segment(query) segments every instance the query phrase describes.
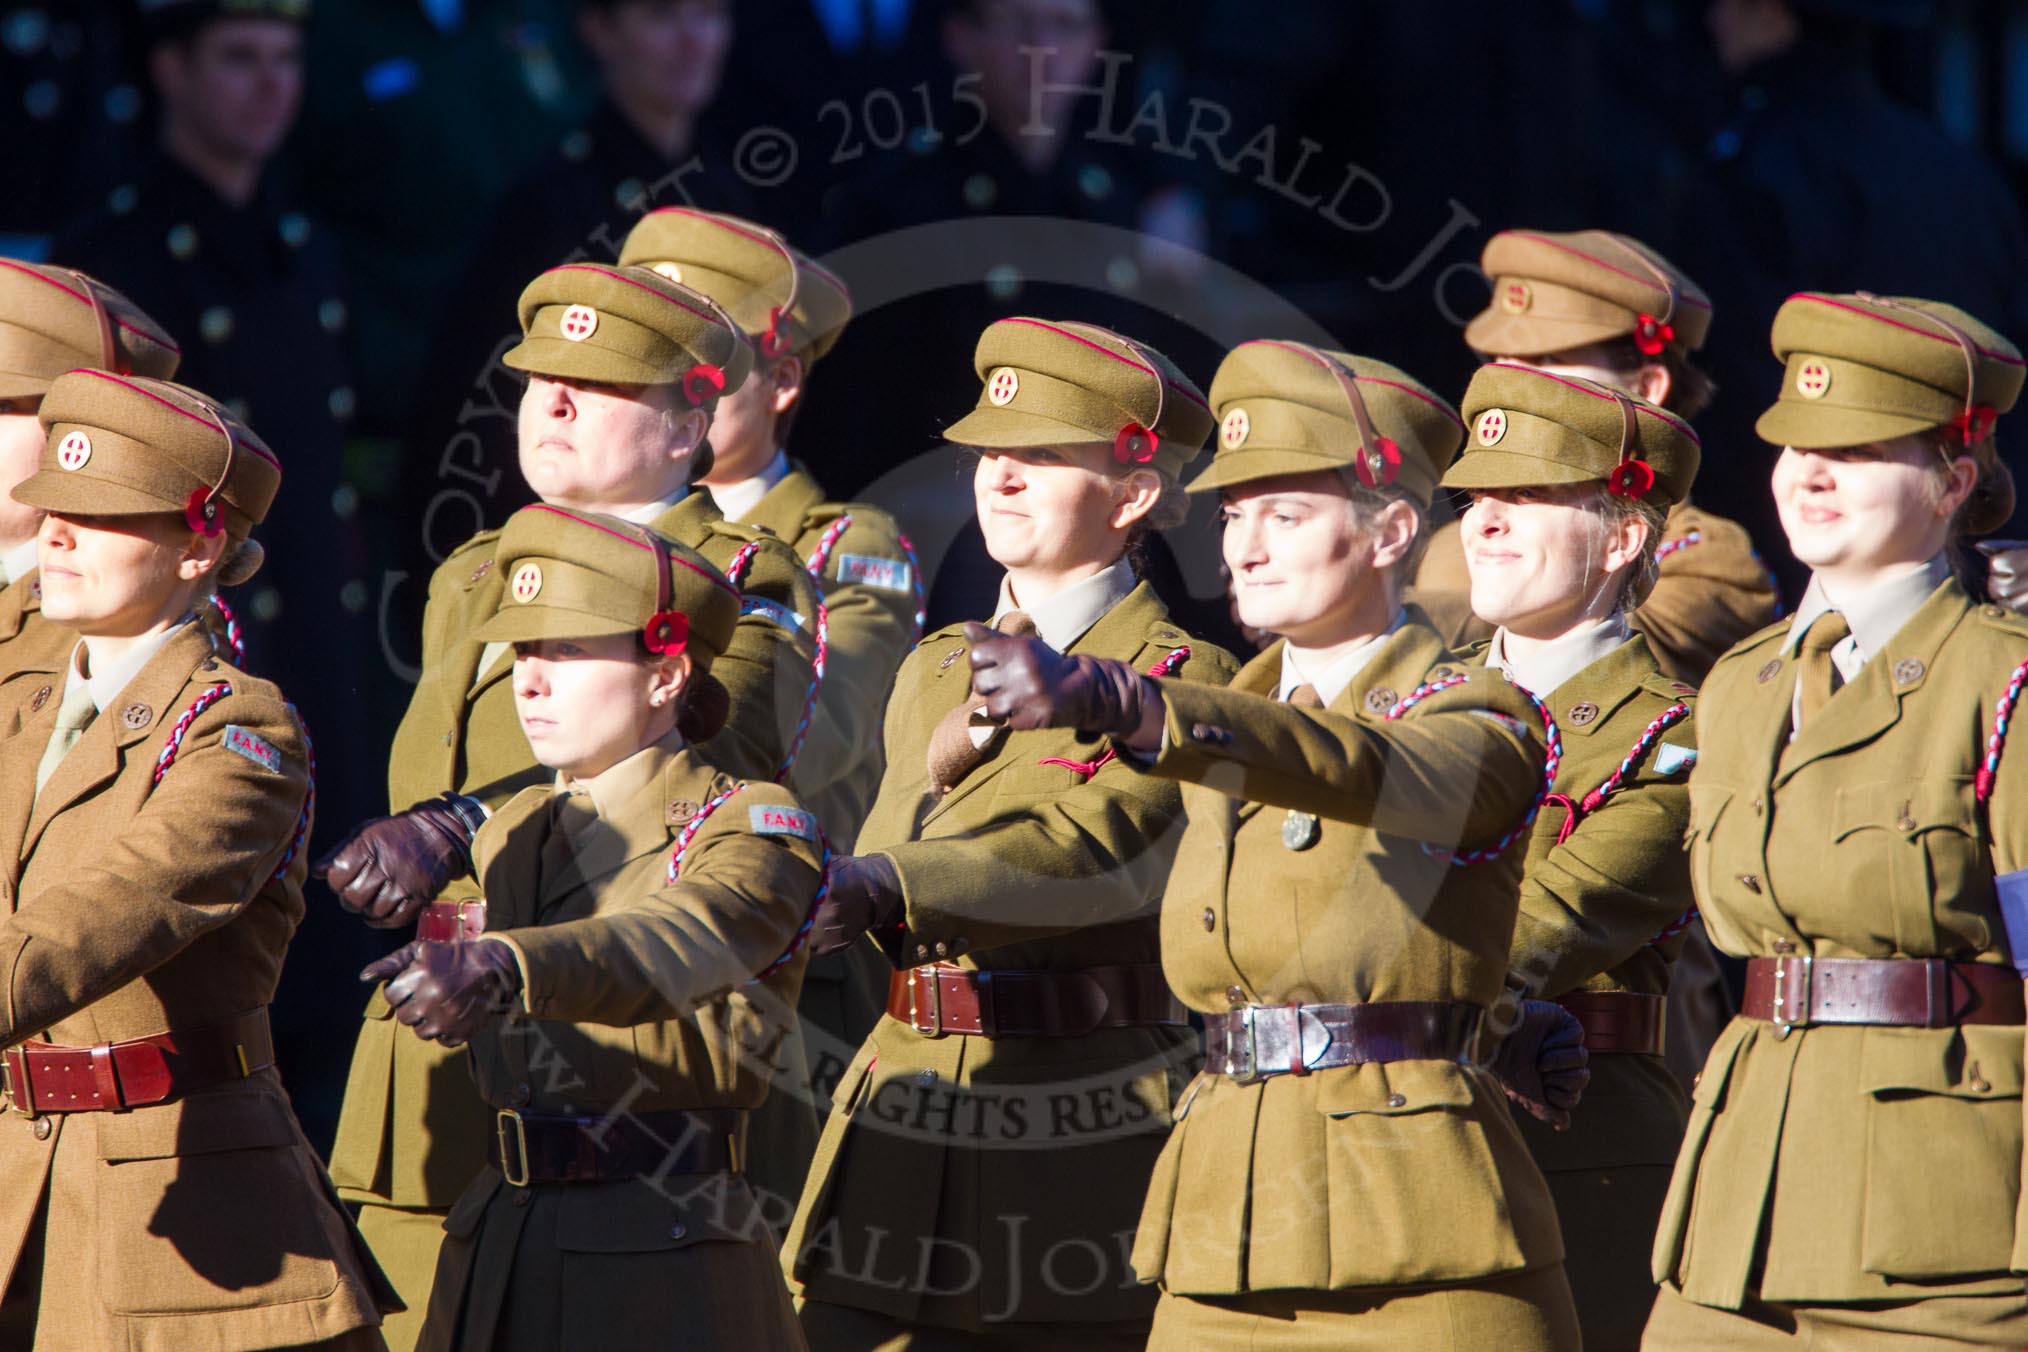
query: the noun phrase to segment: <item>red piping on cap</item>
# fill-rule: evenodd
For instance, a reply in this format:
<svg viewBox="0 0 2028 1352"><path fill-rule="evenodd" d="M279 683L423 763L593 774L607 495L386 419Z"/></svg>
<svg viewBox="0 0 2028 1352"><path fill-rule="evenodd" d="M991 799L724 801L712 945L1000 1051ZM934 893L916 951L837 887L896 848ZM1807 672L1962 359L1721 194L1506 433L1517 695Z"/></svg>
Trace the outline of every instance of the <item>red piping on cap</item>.
<svg viewBox="0 0 2028 1352"><path fill-rule="evenodd" d="M142 327L108 310L109 318L121 328L169 351L181 354L181 348L169 335ZM0 259L0 266L21 272L58 289L82 303L91 304L90 299L67 286L33 269L5 259Z"/></svg>
<svg viewBox="0 0 2028 1352"><path fill-rule="evenodd" d="M1466 430L1466 425L1457 412L1441 400L1422 390L1384 377L1361 375L1354 372L1352 378L1363 383L1371 383L1402 391L1438 410L1455 423L1460 430ZM1277 340L1260 339L1247 341L1239 345L1240 348L1261 345L1282 348L1310 356L1300 346Z"/></svg>
<svg viewBox="0 0 2028 1352"><path fill-rule="evenodd" d="M1519 371L1551 381L1598 399L1612 400L1614 396L1591 389L1539 368L1516 364L1506 364L1504 369ZM1701 438L1689 425L1660 409L1646 405L1634 405L1634 411L1638 414L1654 417L1688 436L1701 448Z"/></svg>
<svg viewBox="0 0 2028 1352"><path fill-rule="evenodd" d="M1936 341L1957 345L1955 340L1946 335L1937 333L1878 314L1866 309L1814 293L1793 293L1787 301L1802 301L1815 303L1858 315ZM1988 350L1974 343L1976 350L1983 356L2006 364L2024 365L2024 358Z"/></svg>
<svg viewBox="0 0 2028 1352"><path fill-rule="evenodd" d="M655 552L652 546L638 539L554 506L540 503L522 510L546 512L643 549ZM731 583L710 570L703 569L672 553L669 560L709 580L715 585L737 598L741 594Z"/></svg>
<svg viewBox="0 0 2028 1352"><path fill-rule="evenodd" d="M110 381L163 405L182 416L209 427L214 425L206 419L182 408L174 403L115 374L94 368L76 368L64 374L82 374ZM237 443L235 437L234 444L252 452L272 465L279 471L282 467L278 459L270 452L257 445Z"/></svg>
<svg viewBox="0 0 2028 1352"><path fill-rule="evenodd" d="M1023 317L1015 317L997 321L1001 324L1019 324L1040 328L1079 343L1144 373L1149 369L1105 347L1101 344L1047 322ZM1161 381L1163 385L1183 395L1208 413L1210 409L1205 399L1163 375Z"/></svg>
<svg viewBox="0 0 2028 1352"><path fill-rule="evenodd" d="M1594 264L1622 277L1648 285L1655 285L1654 277L1645 277L1627 271L1610 262L1587 253L1580 249L1531 231L1513 230L1504 233L1521 238L1529 239ZM1678 298L1682 304L1705 310L1712 310L1710 301L1682 293Z"/></svg>

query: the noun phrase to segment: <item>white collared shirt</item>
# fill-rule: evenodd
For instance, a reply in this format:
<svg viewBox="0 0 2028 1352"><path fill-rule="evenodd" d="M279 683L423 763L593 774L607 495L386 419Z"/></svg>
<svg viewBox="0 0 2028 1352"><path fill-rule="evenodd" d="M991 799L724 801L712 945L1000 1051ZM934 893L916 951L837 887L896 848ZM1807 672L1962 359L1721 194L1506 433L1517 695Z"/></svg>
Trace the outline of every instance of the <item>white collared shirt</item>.
<svg viewBox="0 0 2028 1352"><path fill-rule="evenodd" d="M126 687L158 652L162 650L194 617L188 616L158 633L139 640L119 660L103 663L91 663L89 659L91 638L82 638L74 649L69 663L65 689L66 694L72 681L85 680L97 711L102 713L115 702ZM88 677L83 670L86 665L94 667Z"/></svg>
<svg viewBox="0 0 2028 1352"><path fill-rule="evenodd" d="M617 514L623 519L636 524L647 525L685 499L690 493L689 485L680 486L671 494L654 502Z"/></svg>
<svg viewBox="0 0 2028 1352"><path fill-rule="evenodd" d="M1500 671L1523 688L1544 698L1594 663L1615 651L1630 638L1630 630L1623 612L1616 611L1606 619L1572 631L1544 645L1522 659L1511 659L1506 655L1507 630L1497 629L1487 651L1487 666Z"/></svg>
<svg viewBox="0 0 2028 1352"><path fill-rule="evenodd" d="M1003 577L993 621L995 628L1008 612L1019 609L1031 617L1042 640L1059 652L1066 651L1133 590L1138 583L1129 562L1124 556L1108 568L1037 601L1014 598L1010 577Z"/></svg>
<svg viewBox="0 0 2028 1352"><path fill-rule="evenodd" d="M757 507L769 491L787 476L789 467L785 452L778 448L772 458L756 475L734 483L710 487L708 491L721 512L728 520L740 522Z"/></svg>
<svg viewBox="0 0 2028 1352"><path fill-rule="evenodd" d="M32 538L0 555L0 571L4 571L5 577L0 579L0 586L10 585L39 566L38 539Z"/></svg>
<svg viewBox="0 0 2028 1352"><path fill-rule="evenodd" d="M1842 613L1851 633L1831 649L1831 658L1844 682L1854 681L1867 660L1885 649L1894 636L1952 574L1948 558L1941 554L1850 595L1832 596L1820 577L1814 574L1795 613L1782 646L1784 654L1795 655L1810 625L1827 611Z"/></svg>
<svg viewBox="0 0 2028 1352"><path fill-rule="evenodd" d="M1307 683L1315 689L1322 704L1327 707L1337 699L1372 659L1381 647L1405 622L1405 610L1399 610L1385 630L1350 652L1327 661L1315 650L1305 650L1285 641L1283 648L1278 698L1286 703L1297 688Z"/></svg>

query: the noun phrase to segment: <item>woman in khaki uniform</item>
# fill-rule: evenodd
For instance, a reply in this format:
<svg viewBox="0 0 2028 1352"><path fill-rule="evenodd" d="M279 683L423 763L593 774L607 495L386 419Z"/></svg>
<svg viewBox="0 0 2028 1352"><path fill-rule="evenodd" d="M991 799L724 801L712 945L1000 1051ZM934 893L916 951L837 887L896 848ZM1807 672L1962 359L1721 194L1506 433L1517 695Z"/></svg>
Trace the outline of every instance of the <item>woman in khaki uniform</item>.
<svg viewBox="0 0 2028 1352"><path fill-rule="evenodd" d="M1162 957L1171 987L1205 1019L1207 1064L1175 1107L1176 1124L1150 1184L1132 1260L1141 1279L1162 1284L1151 1348L1571 1349L1577 1336L1551 1199L1510 1115L1504 1087L1480 1060L1489 1011L1502 1002L1524 830L1546 789L1542 722L1525 695L1496 674L1467 672L1398 589L1421 541L1430 496L1463 437L1456 412L1409 376L1374 360L1265 340L1234 349L1212 383L1221 450L1191 491L1221 491L1225 550L1242 622L1283 636L1223 689L1149 681L1113 663L1060 659L1012 638L974 645L974 685L1017 727L1060 724L1101 732L1154 783L1181 779L1189 821L1162 906ZM1503 1045L1503 1058L1530 1069L1516 1090L1559 1119L1571 1098L1535 1084L1536 1047L1577 1038L1576 1024L1554 1006L1531 1001L1531 1015Z"/></svg>
<svg viewBox="0 0 2028 1352"><path fill-rule="evenodd" d="M816 592L793 551L761 530L730 524L691 483L709 452L704 440L717 397L743 381L752 359L736 329L707 298L647 270L579 264L543 272L523 292L518 311L525 338L502 359L531 376L520 407L521 472L546 503L628 517L698 551L723 571L738 566L745 600L736 633L715 668L738 714L700 753L730 774L769 780L791 759L794 731L812 691ZM499 532L487 529L452 553L433 575L424 620L422 671L389 757L390 809L404 815L367 822L316 866L345 904L381 927L404 927L456 874L448 836L542 777L515 716L508 645L477 638L508 588L496 558ZM350 1072L331 1165L344 1196L361 1204L360 1225L413 1312L390 1323L387 1335L398 1352L410 1346L427 1299L444 1215L485 1162L478 1148L490 1121L463 1068L432 1043L398 1037L378 993L369 1001ZM466 908L459 923L483 925L483 910ZM433 813L402 812L436 802Z"/></svg>
<svg viewBox="0 0 2028 1352"><path fill-rule="evenodd" d="M181 352L166 332L121 293L79 272L54 266L0 259L0 392L0 491L9 491L37 471L47 437L37 415L43 395L58 376L78 367L166 380L174 376ZM38 510L11 500L0 503L0 646L0 666L31 665L56 671L74 646L77 635L42 621L36 569Z"/></svg>
<svg viewBox="0 0 2028 1352"><path fill-rule="evenodd" d="M852 314L851 296L842 282L766 226L728 215L674 206L649 212L630 230L619 254L623 265L646 266L709 296L737 323L755 353L753 374L718 403L711 430L713 461L702 481L726 518L765 529L791 545L822 592L827 624L822 685L793 773L797 792L817 811L833 849L849 853L879 785L886 755L880 726L897 669L919 635L921 586L915 559L891 515L869 504L831 502L810 469L784 449L812 369L840 338ZM784 1067L778 1085L756 1117L755 1184L784 1226L794 1209L819 1133L827 1089L882 1013L888 968L873 945L857 945L814 961L806 969L799 1009L801 1024L784 1049Z"/></svg>
<svg viewBox="0 0 2028 1352"><path fill-rule="evenodd" d="M951 628L928 636L904 664L888 711L886 776L854 857L841 862L817 933L830 949L870 932L897 966L884 1017L843 1078L784 1253L813 1349L1140 1348L1154 1301L1127 1268L1125 1250L1192 1038L1161 974L1156 910L1181 822L1177 790L1113 762L1096 739L1056 731L1010 735L983 717L967 683L967 635ZM975 354L982 399L948 436L981 451L973 483L986 544L1007 570L995 621L1068 653L1115 658L1186 684L1227 680L1232 659L1178 629L1127 557L1136 535L1181 519L1179 473L1213 428L1202 394L1158 352L1094 326L1015 317L987 328Z"/></svg>
<svg viewBox="0 0 2028 1352"><path fill-rule="evenodd" d="M45 513L39 557L47 617L82 636L59 676L24 674L3 687L10 723L0 747L0 856L7 860L0 934L0 1043L8 1114L0 1123L0 1285L0 1346L52 1352L154 1349L380 1348L378 1303L391 1300L296 1121L275 1067L267 1013L302 906L303 842L311 821L312 767L307 737L278 689L233 667L192 617L216 585L250 577L263 553L247 534L264 517L282 478L274 455L220 405L177 384L77 370L54 381L40 406L48 437L41 470L14 493Z"/></svg>
<svg viewBox="0 0 2028 1352"><path fill-rule="evenodd" d="M1805 293L1789 298L1776 317L1772 347L1785 366L1779 398L1757 427L1780 450L1772 486L1791 549L1814 573L1797 615L1737 646L1704 684L1689 843L1695 898L1720 949L1749 959L1744 1007L1716 1044L1693 1095L1690 1124L1655 1245L1654 1272L1663 1285L1642 1346L1655 1349L2013 1347L2028 1344L2028 1243L2021 1228L2023 984L2009 958L2028 952L2028 930L2009 924L1995 880L2028 864L2020 750L2006 748L2005 722L2028 650L2028 622L1973 600L1951 572L1951 552L1960 534L1996 530L2013 509L2012 482L1994 454L1993 420L2015 402L2025 371L2017 348L1965 312L1933 302Z"/></svg>
<svg viewBox="0 0 2028 1352"><path fill-rule="evenodd" d="M1553 1132L1523 1115L1516 1119L1554 1197L1566 1247L1566 1265L1588 1352L1632 1352L1655 1297L1646 1255L1684 1127L1687 1102L1662 1058L1665 996L1691 895L1682 838L1689 816L1688 774L1696 756L1690 688L1663 677L1644 635L1630 631L1628 617L1655 577L1654 547L1666 510L1685 495L1698 468L1699 444L1688 427L1667 413L1597 383L1516 366L1489 365L1478 371L1464 400L1467 446L1442 483L1472 495L1461 521L1475 615L1498 627L1470 659L1541 695L1559 726L1562 752L1553 796L1529 831L1510 971L1535 996L1560 1002L1584 1023L1591 1079L1569 1131Z"/></svg>
<svg viewBox="0 0 2028 1352"><path fill-rule="evenodd" d="M726 694L710 673L735 632L741 598L705 557L626 521L536 505L516 514L500 537L497 555L510 583L480 639L514 644L516 706L536 758L557 773L553 786L526 789L491 816L471 844L491 923L483 936L450 944L416 941L370 967L399 1021L450 1047L470 1040L479 1090L495 1116L480 1143L490 1160L451 1212L421 1347L486 1352L665 1346L706 1349L794 1348L801 1345L769 1232L743 1176L747 1116L767 1092L769 1064L791 1016L805 956L799 939L820 889L824 852L815 816L777 784L734 782L696 752L727 715Z"/></svg>

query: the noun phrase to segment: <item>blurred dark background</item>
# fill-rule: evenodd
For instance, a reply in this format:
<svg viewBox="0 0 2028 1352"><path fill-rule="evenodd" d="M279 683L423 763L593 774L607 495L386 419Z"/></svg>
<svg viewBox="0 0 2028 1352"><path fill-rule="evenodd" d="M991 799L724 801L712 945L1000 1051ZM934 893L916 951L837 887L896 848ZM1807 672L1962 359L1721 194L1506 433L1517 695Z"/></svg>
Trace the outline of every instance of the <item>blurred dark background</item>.
<svg viewBox="0 0 2028 1352"><path fill-rule="evenodd" d="M791 446L839 496L868 495L896 509L940 570L931 621L970 612L985 573L963 529L970 499L937 433L973 403L972 341L990 319L1017 311L1109 323L1163 349L1206 384L1223 350L1244 337L1302 337L1381 357L1457 394L1474 366L1459 329L1487 294L1474 263L1489 233L1512 226L1624 230L1667 253L1713 296L1717 317L1702 361L1719 382L1697 499L1748 524L1793 598L1801 583L1765 502L1770 453L1750 432L1779 375L1765 341L1773 309L1794 289L1863 289L1947 299L2028 341L2028 0L1279 0L461 0L316 0L306 19L238 17L164 26L196 0L0 0L0 132L11 190L0 196L0 253L80 265L127 291L182 341L185 381L237 403L288 465L287 488L264 531L272 566L236 597L255 669L282 681L320 741L320 845L384 804L384 756L412 677L424 580L443 554L526 499L512 460L517 381L495 360L514 332L513 299L537 270L574 257L610 258L643 210L686 203L756 217L838 264L863 313L815 376ZM276 1020L286 1066L312 1139L328 1140L362 996L351 974L381 947L315 886ZM1168 539L1172 586L1218 611L1215 541L1200 517Z"/></svg>

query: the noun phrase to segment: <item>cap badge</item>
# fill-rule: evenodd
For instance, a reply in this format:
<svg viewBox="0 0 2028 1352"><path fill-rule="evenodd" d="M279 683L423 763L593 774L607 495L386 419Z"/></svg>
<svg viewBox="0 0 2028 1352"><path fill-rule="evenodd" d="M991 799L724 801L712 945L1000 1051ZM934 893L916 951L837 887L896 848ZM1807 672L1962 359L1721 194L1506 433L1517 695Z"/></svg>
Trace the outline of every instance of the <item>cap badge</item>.
<svg viewBox="0 0 2028 1352"><path fill-rule="evenodd" d="M87 434L81 431L73 430L65 435L58 444L56 458L58 466L67 471L80 470L90 459L92 452L91 442Z"/></svg>
<svg viewBox="0 0 2028 1352"><path fill-rule="evenodd" d="M1813 360L1804 363L1798 370L1795 382L1798 393L1804 398L1813 400L1823 398L1831 386L1832 378L1830 369L1825 362Z"/></svg>
<svg viewBox="0 0 2028 1352"><path fill-rule="evenodd" d="M1503 439L1508 427L1508 420L1505 411L1494 407L1483 412L1476 421L1474 427L1475 438L1481 445L1488 446L1496 445Z"/></svg>
<svg viewBox="0 0 2028 1352"><path fill-rule="evenodd" d="M1244 407L1234 407L1228 411L1221 423L1220 430L1220 445L1226 449L1235 449L1244 444L1250 433L1250 418Z"/></svg>
<svg viewBox="0 0 2028 1352"><path fill-rule="evenodd" d="M681 654L687 645L688 627L687 615L680 611L668 610L658 612L649 618L643 630L643 641L649 652L665 655Z"/></svg>
<svg viewBox="0 0 2028 1352"><path fill-rule="evenodd" d="M1509 314L1518 315L1527 311L1532 301L1532 290L1525 281L1509 281L1502 286L1499 302L1501 309Z"/></svg>
<svg viewBox="0 0 2028 1352"><path fill-rule="evenodd" d="M1117 462L1123 465L1140 465L1149 463L1154 459L1159 445L1159 438L1152 430L1137 423L1129 423L1121 428L1116 435L1113 452Z"/></svg>
<svg viewBox="0 0 2028 1352"><path fill-rule="evenodd" d="M1016 397L1019 389L1019 379L1015 370L1009 367L1000 367L992 373L987 386L987 397L989 402L996 407L1004 407Z"/></svg>
<svg viewBox="0 0 2028 1352"><path fill-rule="evenodd" d="M582 342L592 336L598 325L598 314L591 306L573 305L565 309L560 321L560 331L565 339L575 342Z"/></svg>
<svg viewBox="0 0 2028 1352"><path fill-rule="evenodd" d="M1365 487L1374 488L1394 483L1398 479L1402 460L1397 443L1389 438L1381 437L1370 447L1361 449L1354 457L1354 473Z"/></svg>
<svg viewBox="0 0 2028 1352"><path fill-rule="evenodd" d="M683 277L681 268L676 263L663 261L651 264L651 270L664 277L673 283L683 284Z"/></svg>
<svg viewBox="0 0 2028 1352"><path fill-rule="evenodd" d="M534 600L541 590L543 583L543 575L539 565L531 561L523 564L513 575L510 585L511 593L517 602L525 604Z"/></svg>

